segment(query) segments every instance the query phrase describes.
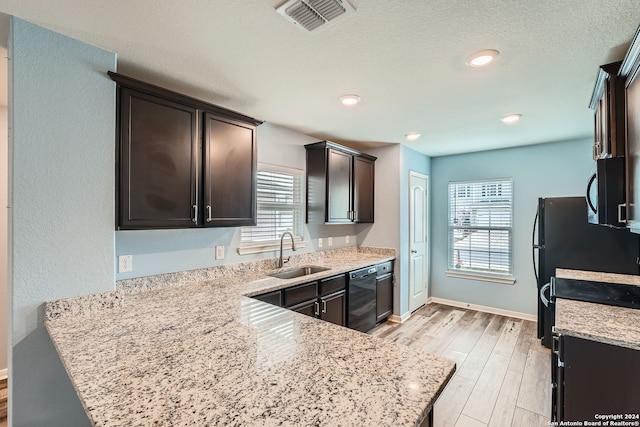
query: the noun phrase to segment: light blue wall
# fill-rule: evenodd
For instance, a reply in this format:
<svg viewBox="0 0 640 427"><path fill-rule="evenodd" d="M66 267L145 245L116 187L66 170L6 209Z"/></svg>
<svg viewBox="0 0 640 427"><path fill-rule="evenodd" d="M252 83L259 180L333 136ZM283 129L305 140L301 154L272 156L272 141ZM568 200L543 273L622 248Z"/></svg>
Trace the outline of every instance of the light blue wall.
<svg viewBox="0 0 640 427"><path fill-rule="evenodd" d="M367 150L368 153L378 157L376 162L375 223L371 226L359 230L358 239L363 245L393 248L397 250L398 255L395 265L394 314L399 315L405 314L409 311L408 254L408 237L409 221L408 214L409 192L409 172L413 171L426 175L430 175L431 165L431 158L404 145L397 144L377 149Z"/></svg>
<svg viewBox="0 0 640 427"><path fill-rule="evenodd" d="M116 231L116 255L133 255L133 271L129 273L117 273L117 262L115 266L117 280L207 267L224 264L250 261L255 259L274 258L278 254L274 251L248 255L238 255L237 250L240 243L240 228L199 229ZM258 161L261 162L304 170L306 166L306 152L303 145L319 141L313 138L276 125L265 123L258 127ZM356 237L356 225L305 225L304 230L304 238L308 242L304 248L300 248L297 253L313 252L317 250L317 237L333 237L333 248L352 246L358 243ZM215 260L215 246L225 246L225 260ZM346 235L351 236L349 244L344 240ZM321 250L328 248L326 242Z"/></svg>
<svg viewBox="0 0 640 427"><path fill-rule="evenodd" d="M585 192L586 184L594 166L591 156L592 140L583 139L508 149L442 157L432 158L431 209L432 248L431 271L431 296L534 315L537 311L536 286L532 264L532 253L531 244L533 224L538 197L582 196ZM447 225L448 221L448 202L447 187L449 181L473 180L512 177L514 188L513 259L516 284L510 285L446 277L448 245Z"/></svg>
<svg viewBox="0 0 640 427"><path fill-rule="evenodd" d="M392 248L399 250L400 246L400 164L401 148L398 144L376 149L366 150L367 153L377 157L375 165L375 171L374 224L364 224L358 225L358 242L366 246ZM400 282L396 273L396 282L394 290L394 315L400 312L401 291ZM396 260L396 271L401 260Z"/></svg>
<svg viewBox="0 0 640 427"><path fill-rule="evenodd" d="M431 173L431 159L428 157L404 145L403 144L401 152L400 195L400 244L399 259L402 260L399 267L400 274L396 277L400 279L400 314L406 314L409 310L409 198L410 194L409 181L409 174L411 171L429 176ZM430 251L431 240L428 237L427 244L427 250ZM430 210L430 196L428 193L428 205ZM429 178L429 186L431 186L431 178ZM429 265L427 265L427 271L429 271ZM430 235L429 229L426 234Z"/></svg>
<svg viewBox="0 0 640 427"><path fill-rule="evenodd" d="M105 72L116 68L116 55L90 46L12 17L9 41L9 70L10 177L10 260L12 343L10 358L10 414L13 426L81 426L90 424L43 325L44 301L106 291L114 289L114 190L115 86Z"/></svg>

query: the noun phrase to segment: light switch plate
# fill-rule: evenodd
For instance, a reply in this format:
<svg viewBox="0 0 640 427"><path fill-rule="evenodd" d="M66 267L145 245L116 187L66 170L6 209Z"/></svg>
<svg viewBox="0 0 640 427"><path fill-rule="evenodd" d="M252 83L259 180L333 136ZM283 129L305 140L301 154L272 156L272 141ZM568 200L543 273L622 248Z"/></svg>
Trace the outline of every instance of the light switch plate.
<svg viewBox="0 0 640 427"><path fill-rule="evenodd" d="M224 252L225 247L223 246L217 246L215 247L216 251L215 254L215 258L216 260L220 260L224 259L225 256Z"/></svg>
<svg viewBox="0 0 640 427"><path fill-rule="evenodd" d="M345 243L349 243L350 242L350 238L349 235L346 235L345 238Z"/></svg>
<svg viewBox="0 0 640 427"><path fill-rule="evenodd" d="M118 258L119 263L118 268L118 272L121 273L125 273L132 272L132 255L120 255Z"/></svg>
<svg viewBox="0 0 640 427"><path fill-rule="evenodd" d="M318 248L322 248L323 246L323 240L322 238L318 238Z"/></svg>
<svg viewBox="0 0 640 427"><path fill-rule="evenodd" d="M332 246L333 245L333 241L332 237L328 237L328 246Z"/></svg>

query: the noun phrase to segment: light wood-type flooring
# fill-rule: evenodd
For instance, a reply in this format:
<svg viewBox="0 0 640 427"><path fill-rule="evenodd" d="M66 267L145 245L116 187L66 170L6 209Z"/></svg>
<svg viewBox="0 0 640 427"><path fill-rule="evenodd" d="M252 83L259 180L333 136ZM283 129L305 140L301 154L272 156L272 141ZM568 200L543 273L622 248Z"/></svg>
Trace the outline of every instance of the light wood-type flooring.
<svg viewBox="0 0 640 427"><path fill-rule="evenodd" d="M456 361L456 372L434 406L434 424L438 427L500 427L547 426L550 419L551 405L550 351L542 346L536 336L536 326L534 322L437 304L430 304L418 310L404 324L384 323L375 328L370 334L417 349L447 357Z"/></svg>
<svg viewBox="0 0 640 427"><path fill-rule="evenodd" d="M8 385L8 381L5 377L4 379L0 380L0 427L7 427L7 407Z"/></svg>

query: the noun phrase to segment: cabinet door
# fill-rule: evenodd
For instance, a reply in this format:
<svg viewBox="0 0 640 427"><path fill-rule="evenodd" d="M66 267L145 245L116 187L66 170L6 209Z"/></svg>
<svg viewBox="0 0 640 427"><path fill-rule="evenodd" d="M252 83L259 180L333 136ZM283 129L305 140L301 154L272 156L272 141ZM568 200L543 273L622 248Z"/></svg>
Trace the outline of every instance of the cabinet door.
<svg viewBox="0 0 640 427"><path fill-rule="evenodd" d="M326 218L328 223L345 223L352 222L352 207L351 203L352 193L352 155L336 150L328 149L327 193L327 213Z"/></svg>
<svg viewBox="0 0 640 427"><path fill-rule="evenodd" d="M205 122L204 173L204 226L231 226L256 225L256 198L255 194L257 145L256 127L242 122L207 113L204 117Z"/></svg>
<svg viewBox="0 0 640 427"><path fill-rule="evenodd" d="M346 291L341 291L336 293L320 298L320 319L343 326L346 326Z"/></svg>
<svg viewBox="0 0 640 427"><path fill-rule="evenodd" d="M640 229L640 125L640 78L636 75L630 81L626 89L627 140L626 170L627 174L627 216L627 226L635 230Z"/></svg>
<svg viewBox="0 0 640 427"><path fill-rule="evenodd" d="M297 305L289 308L290 310L312 317L316 317L319 312L319 304L316 298L312 300L307 301Z"/></svg>
<svg viewBox="0 0 640 427"><path fill-rule="evenodd" d="M393 275L389 275L377 279L376 288L376 322L380 322L391 316L393 309Z"/></svg>
<svg viewBox="0 0 640 427"><path fill-rule="evenodd" d="M602 154L603 138L604 137L602 128L603 124L603 120L604 104L602 98L598 102L595 112L594 119L594 136L593 155L593 159L595 160L599 159Z"/></svg>
<svg viewBox="0 0 640 427"><path fill-rule="evenodd" d="M354 218L356 222L363 223L374 223L374 161L358 156L354 156Z"/></svg>
<svg viewBox="0 0 640 427"><path fill-rule="evenodd" d="M195 206L199 205L197 192L199 175L198 164L199 160L197 127L198 125L197 110L154 96L123 88L120 94L120 114L119 177L118 224L120 229L189 227L196 224L197 216Z"/></svg>
<svg viewBox="0 0 640 427"><path fill-rule="evenodd" d="M563 336L564 344L561 355L564 363L563 382L563 399L557 403L564 407L563 418L558 421L567 421L584 420L595 421L594 414L637 414L640 400L640 350L631 349L569 336Z"/></svg>
<svg viewBox="0 0 640 427"><path fill-rule="evenodd" d="M282 294L280 290L276 290L278 291L275 291L259 295L252 297L253 298L270 304L278 306L282 306Z"/></svg>

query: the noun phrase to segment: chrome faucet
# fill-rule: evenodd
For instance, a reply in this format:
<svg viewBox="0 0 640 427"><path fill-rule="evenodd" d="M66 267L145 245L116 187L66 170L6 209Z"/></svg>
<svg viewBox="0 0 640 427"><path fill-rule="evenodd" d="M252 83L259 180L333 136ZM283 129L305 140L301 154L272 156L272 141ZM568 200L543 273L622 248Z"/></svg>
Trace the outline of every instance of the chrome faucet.
<svg viewBox="0 0 640 427"><path fill-rule="evenodd" d="M292 249L294 251L296 251L296 249L293 235L289 232L285 232L281 235L280 244L280 253L277 268L281 268L283 267L285 263L289 261L288 257L286 261L284 260L283 259L283 242L285 235L289 235L291 239Z"/></svg>

